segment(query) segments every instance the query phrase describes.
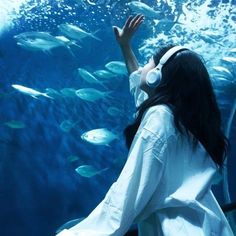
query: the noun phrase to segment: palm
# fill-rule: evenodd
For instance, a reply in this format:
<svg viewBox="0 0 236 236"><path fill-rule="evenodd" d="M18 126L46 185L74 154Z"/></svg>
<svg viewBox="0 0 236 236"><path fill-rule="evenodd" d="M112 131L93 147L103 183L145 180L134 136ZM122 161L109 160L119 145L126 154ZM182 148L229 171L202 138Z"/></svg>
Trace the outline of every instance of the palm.
<svg viewBox="0 0 236 236"><path fill-rule="evenodd" d="M116 26L115 25L114 30L116 37L117 41L121 44L129 43L129 42L132 37L134 33L138 28L143 21L144 17L143 15L137 15L134 17L129 16L129 17L126 21L122 29L121 29Z"/></svg>

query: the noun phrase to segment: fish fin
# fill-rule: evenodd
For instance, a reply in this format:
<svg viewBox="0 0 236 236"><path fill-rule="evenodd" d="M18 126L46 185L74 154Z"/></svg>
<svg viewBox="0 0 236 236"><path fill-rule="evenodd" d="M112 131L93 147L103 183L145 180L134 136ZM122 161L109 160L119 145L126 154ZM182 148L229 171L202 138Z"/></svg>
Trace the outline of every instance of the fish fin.
<svg viewBox="0 0 236 236"><path fill-rule="evenodd" d="M99 41L103 41L101 39L91 34L91 37Z"/></svg>
<svg viewBox="0 0 236 236"><path fill-rule="evenodd" d="M54 99L54 98L50 96L46 93L42 93L42 95L48 98Z"/></svg>
<svg viewBox="0 0 236 236"><path fill-rule="evenodd" d="M39 99L37 96L31 95L31 97L36 98L34 99Z"/></svg>
<svg viewBox="0 0 236 236"><path fill-rule="evenodd" d="M103 169L100 171L104 171L103 172L108 170L110 168L108 167Z"/></svg>
<svg viewBox="0 0 236 236"><path fill-rule="evenodd" d="M96 34L96 33L100 31L100 30L101 29L97 30L92 33L90 33L90 36L95 39L99 41L103 41L101 39L94 35Z"/></svg>
<svg viewBox="0 0 236 236"><path fill-rule="evenodd" d="M75 55L71 49L69 45L66 46L66 47L71 55L74 57L75 57Z"/></svg>
<svg viewBox="0 0 236 236"><path fill-rule="evenodd" d="M113 99L113 96L109 95L114 92L112 91L106 91L108 92L103 92L105 93L105 97L111 99Z"/></svg>
<svg viewBox="0 0 236 236"><path fill-rule="evenodd" d="M93 35L99 32L100 30L101 32L101 29L97 29L99 30L96 30L92 33Z"/></svg>
<svg viewBox="0 0 236 236"><path fill-rule="evenodd" d="M79 45L78 45L76 41L72 40L73 41L70 41L69 45L73 45L79 48L83 48Z"/></svg>
<svg viewBox="0 0 236 236"><path fill-rule="evenodd" d="M52 56L52 52L49 50L43 50L44 53L50 56Z"/></svg>
<svg viewBox="0 0 236 236"><path fill-rule="evenodd" d="M104 88L107 90L108 90L110 89L106 86L105 86L103 82L98 83Z"/></svg>
<svg viewBox="0 0 236 236"><path fill-rule="evenodd" d="M121 135L121 132L119 126L117 126L113 128L112 131L114 133L115 137L115 139L119 140Z"/></svg>
<svg viewBox="0 0 236 236"><path fill-rule="evenodd" d="M105 144L105 146L110 147L112 146L109 144Z"/></svg>

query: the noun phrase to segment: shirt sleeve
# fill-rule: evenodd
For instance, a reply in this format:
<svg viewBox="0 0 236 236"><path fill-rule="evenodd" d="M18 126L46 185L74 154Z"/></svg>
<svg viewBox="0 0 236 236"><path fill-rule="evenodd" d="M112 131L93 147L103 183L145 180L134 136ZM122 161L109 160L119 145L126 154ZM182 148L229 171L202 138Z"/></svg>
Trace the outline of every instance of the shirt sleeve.
<svg viewBox="0 0 236 236"><path fill-rule="evenodd" d="M117 181L112 184L105 197L95 209L90 214L90 215L81 222L68 230L64 230L56 236L123 236L128 230L136 218L142 211L152 196L157 187L163 172L163 160L166 147L166 142L164 142L162 138L144 128L139 133L132 145L126 162Z"/></svg>
<svg viewBox="0 0 236 236"><path fill-rule="evenodd" d="M141 70L142 68L140 67L139 69L135 71L130 74L129 79L130 91L132 95L134 98L134 100L136 108L145 100L148 98L148 94L139 88L140 82L140 78Z"/></svg>

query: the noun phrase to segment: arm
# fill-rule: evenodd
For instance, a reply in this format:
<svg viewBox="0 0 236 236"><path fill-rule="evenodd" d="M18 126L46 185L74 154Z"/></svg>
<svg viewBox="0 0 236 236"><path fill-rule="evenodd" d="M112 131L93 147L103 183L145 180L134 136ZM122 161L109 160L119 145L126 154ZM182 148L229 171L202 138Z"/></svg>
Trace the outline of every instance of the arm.
<svg viewBox="0 0 236 236"><path fill-rule="evenodd" d="M126 20L125 24L122 29L120 29L116 26L113 27L117 42L118 42L122 51L128 72L130 74L136 70L137 70L139 66L130 44L130 41L133 35L138 28L142 23L144 19L144 15L136 15L135 17L131 17L131 16Z"/></svg>
<svg viewBox="0 0 236 236"><path fill-rule="evenodd" d="M134 17L129 16L129 17L126 21L122 29L117 28L119 27L114 26L114 31L118 44L119 44L123 54L127 69L130 76L129 77L130 91L134 98L135 104L137 108L147 97L148 97L146 93L139 88L139 83L140 81L138 76L136 76L140 73L136 73L139 67L137 59L135 56L130 44L130 41L133 35L138 28L142 23L144 19L144 15L137 15ZM132 72L136 71L135 74Z"/></svg>
<svg viewBox="0 0 236 236"><path fill-rule="evenodd" d="M128 45L120 45L125 61L129 76L132 72L133 72L137 70L139 66L138 63L137 58L136 58L132 49L130 45L131 44L126 44Z"/></svg>

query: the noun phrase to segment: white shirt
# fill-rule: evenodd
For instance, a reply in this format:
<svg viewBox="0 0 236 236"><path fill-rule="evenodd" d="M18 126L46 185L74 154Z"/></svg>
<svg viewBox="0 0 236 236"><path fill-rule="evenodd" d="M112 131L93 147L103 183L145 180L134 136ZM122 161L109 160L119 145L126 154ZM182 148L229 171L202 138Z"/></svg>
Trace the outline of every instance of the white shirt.
<svg viewBox="0 0 236 236"><path fill-rule="evenodd" d="M135 136L128 154L128 158L116 182L114 182L105 196L98 206L82 221L68 230L66 229L60 232L57 236L123 236L128 230L133 223L138 223L138 228L139 236L233 236L233 233L223 213L210 188L217 167L200 143L194 153L188 139L180 136L173 123L173 114L167 105L157 105L148 109L144 115L139 128ZM147 97L146 93L139 89L139 77L137 72L130 74L130 90L135 99L136 106L140 105Z"/></svg>

